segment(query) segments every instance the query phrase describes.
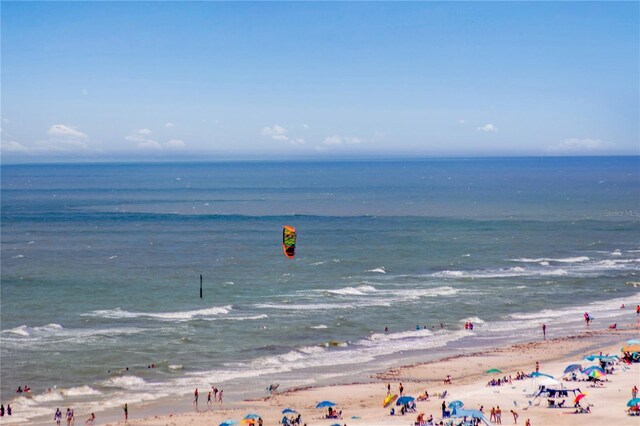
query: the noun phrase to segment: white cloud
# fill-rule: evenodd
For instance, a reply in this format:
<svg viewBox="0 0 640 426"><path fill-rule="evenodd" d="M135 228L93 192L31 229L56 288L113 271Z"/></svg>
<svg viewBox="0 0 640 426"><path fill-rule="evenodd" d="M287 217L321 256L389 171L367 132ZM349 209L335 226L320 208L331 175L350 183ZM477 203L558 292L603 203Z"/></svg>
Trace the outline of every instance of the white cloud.
<svg viewBox="0 0 640 426"><path fill-rule="evenodd" d="M154 149L159 150L163 149L163 145L156 141L151 139L145 139L137 144L138 148L145 149Z"/></svg>
<svg viewBox="0 0 640 426"><path fill-rule="evenodd" d="M353 144L358 144L362 142L360 138L349 136L333 135L325 138L323 142L326 145L332 145Z"/></svg>
<svg viewBox="0 0 640 426"><path fill-rule="evenodd" d="M274 140L283 141L287 141L290 139L287 135L288 131L281 126L275 124L271 127L264 127L261 132L262 135L271 137Z"/></svg>
<svg viewBox="0 0 640 426"><path fill-rule="evenodd" d="M183 148L185 147L185 143L183 140L177 139L172 139L170 140L164 144L164 147L168 149L174 149Z"/></svg>
<svg viewBox="0 0 640 426"><path fill-rule="evenodd" d="M82 139L87 138L87 135L73 127L62 124L55 124L48 130L48 134L56 137L73 138Z"/></svg>
<svg viewBox="0 0 640 426"><path fill-rule="evenodd" d="M6 152L16 153L21 152L26 153L30 150L29 149L23 145L15 141L3 141L0 143L0 147L1 151Z"/></svg>
<svg viewBox="0 0 640 426"><path fill-rule="evenodd" d="M292 145L302 145L306 143L304 139L302 138L297 138L295 139L291 139L290 141Z"/></svg>
<svg viewBox="0 0 640 426"><path fill-rule="evenodd" d="M569 138L571 139L566 139L557 144L546 148L550 152L562 153L577 152L589 152L602 150L611 147L613 144L609 142L597 139L593 139L585 138L587 139Z"/></svg>
<svg viewBox="0 0 640 426"><path fill-rule="evenodd" d="M73 138L52 138L50 139L36 142L36 147L30 151L35 152L40 151L49 152L64 152L83 151L87 150L88 146L84 141L79 139Z"/></svg>
<svg viewBox="0 0 640 426"><path fill-rule="evenodd" d="M165 128L170 128L174 127L174 124L172 122L168 122L164 124Z"/></svg>
<svg viewBox="0 0 640 426"><path fill-rule="evenodd" d="M477 131L492 132L497 132L498 130L498 128L492 124L486 124L483 126L479 127L476 129Z"/></svg>
<svg viewBox="0 0 640 426"><path fill-rule="evenodd" d="M171 150L180 149L185 147L185 141L178 139L170 139L169 141L162 143L150 137L151 133L151 129L146 128L134 130L131 134L124 137L124 139L131 142L135 142L138 148L148 150L164 150L166 149Z"/></svg>

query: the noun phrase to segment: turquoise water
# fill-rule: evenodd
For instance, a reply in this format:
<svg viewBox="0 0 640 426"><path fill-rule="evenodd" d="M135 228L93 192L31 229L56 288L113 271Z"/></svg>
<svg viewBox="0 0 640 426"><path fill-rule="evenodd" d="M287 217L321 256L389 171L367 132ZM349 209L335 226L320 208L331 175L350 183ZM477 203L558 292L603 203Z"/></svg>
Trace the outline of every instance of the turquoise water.
<svg viewBox="0 0 640 426"><path fill-rule="evenodd" d="M582 314L586 308L596 319L594 327L633 320L636 313L618 306L640 304L640 240L640 157L574 158L472 159L371 162L279 162L168 164L22 165L2 166L1 322L1 400L13 400L14 420L50 417L57 406L73 406L80 412L193 393L193 387L221 386L230 399L277 381L282 388L341 380L413 357L425 357L502 341L534 339L544 321L551 336L583 330ZM281 253L281 226L292 225L299 231L296 258L290 261ZM15 388L27 384L34 390L34 399L16 398ZM204 275L204 298L199 298L199 274ZM473 331L463 330L467 319L477 324ZM63 392L43 393L53 385Z"/></svg>

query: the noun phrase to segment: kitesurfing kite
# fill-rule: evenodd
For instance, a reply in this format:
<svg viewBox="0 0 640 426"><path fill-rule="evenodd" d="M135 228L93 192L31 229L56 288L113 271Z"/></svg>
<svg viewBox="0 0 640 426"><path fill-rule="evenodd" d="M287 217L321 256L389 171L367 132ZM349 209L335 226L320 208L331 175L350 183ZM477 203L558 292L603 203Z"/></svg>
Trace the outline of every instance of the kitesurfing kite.
<svg viewBox="0 0 640 426"><path fill-rule="evenodd" d="M295 255L296 233L296 229L290 226L284 226L283 231L283 250L285 255L289 258L293 259Z"/></svg>

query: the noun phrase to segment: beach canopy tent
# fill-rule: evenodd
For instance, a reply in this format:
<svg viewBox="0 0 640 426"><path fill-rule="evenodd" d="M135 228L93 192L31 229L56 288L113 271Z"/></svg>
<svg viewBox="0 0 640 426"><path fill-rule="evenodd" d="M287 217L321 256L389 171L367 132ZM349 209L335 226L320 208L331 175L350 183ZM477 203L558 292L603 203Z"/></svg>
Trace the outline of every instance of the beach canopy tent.
<svg viewBox="0 0 640 426"><path fill-rule="evenodd" d="M592 362L596 360L601 360L607 362L611 362L618 361L619 357L615 355L611 356L612 355L596 355L592 354L587 356L586 356L582 359L587 360Z"/></svg>
<svg viewBox="0 0 640 426"><path fill-rule="evenodd" d="M579 364L572 364L568 366L567 366L564 371L563 374L565 375L574 371L578 370L582 370L582 366Z"/></svg>
<svg viewBox="0 0 640 426"><path fill-rule="evenodd" d="M224 421L218 426L232 426L238 424L238 423L236 420L228 419Z"/></svg>
<svg viewBox="0 0 640 426"><path fill-rule="evenodd" d="M321 402L316 405L316 408L323 408L330 407L334 407L336 404L330 401L326 401L326 400Z"/></svg>
<svg viewBox="0 0 640 426"><path fill-rule="evenodd" d="M404 405L414 401L415 398L410 396L402 396L396 400L396 405Z"/></svg>
<svg viewBox="0 0 640 426"><path fill-rule="evenodd" d="M544 386L540 386L538 392L532 396L536 397L557 398L567 398L571 392L575 396L582 393L579 388L573 389L567 389L554 387Z"/></svg>
<svg viewBox="0 0 640 426"><path fill-rule="evenodd" d="M546 377L552 379L554 379L554 377L548 374L537 372L532 372L530 375L530 376L535 378L538 377Z"/></svg>
<svg viewBox="0 0 640 426"><path fill-rule="evenodd" d="M479 419L485 423L485 424L489 425L489 424L481 411L477 410L469 409L470 410L464 409L458 409L453 414L452 412L451 417L462 418L467 418L465 417Z"/></svg>
<svg viewBox="0 0 640 426"><path fill-rule="evenodd" d="M540 387L545 387L556 386L561 385L559 384L561 383L553 378L549 378L547 377L543 379L538 383L539 388Z"/></svg>
<svg viewBox="0 0 640 426"><path fill-rule="evenodd" d="M628 407L632 407L635 406L640 405L640 398L634 398L630 400L629 400L627 404Z"/></svg>
<svg viewBox="0 0 640 426"><path fill-rule="evenodd" d="M458 409L464 406L464 404L462 401L456 400L457 401L453 401L448 404L448 408L454 409Z"/></svg>
<svg viewBox="0 0 640 426"><path fill-rule="evenodd" d="M502 373L502 371L496 368L493 368L489 370L488 369L486 373L489 374L498 374Z"/></svg>
<svg viewBox="0 0 640 426"><path fill-rule="evenodd" d="M282 410L282 414L297 414L297 411L293 409L289 408L286 408Z"/></svg>

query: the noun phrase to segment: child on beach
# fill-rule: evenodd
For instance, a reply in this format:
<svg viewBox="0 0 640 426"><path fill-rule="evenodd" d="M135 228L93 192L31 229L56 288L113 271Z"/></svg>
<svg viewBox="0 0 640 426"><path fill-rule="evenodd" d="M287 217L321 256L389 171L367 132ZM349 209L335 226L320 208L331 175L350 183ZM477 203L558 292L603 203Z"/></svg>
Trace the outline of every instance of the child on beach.
<svg viewBox="0 0 640 426"><path fill-rule="evenodd" d="M87 420L84 422L87 424L93 425L94 422L96 417L94 413L91 413L91 414Z"/></svg>

